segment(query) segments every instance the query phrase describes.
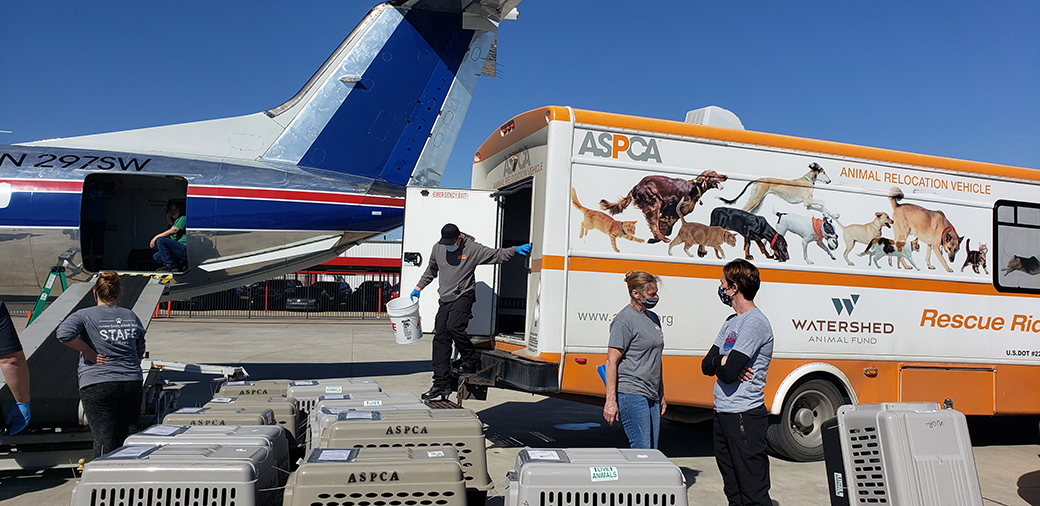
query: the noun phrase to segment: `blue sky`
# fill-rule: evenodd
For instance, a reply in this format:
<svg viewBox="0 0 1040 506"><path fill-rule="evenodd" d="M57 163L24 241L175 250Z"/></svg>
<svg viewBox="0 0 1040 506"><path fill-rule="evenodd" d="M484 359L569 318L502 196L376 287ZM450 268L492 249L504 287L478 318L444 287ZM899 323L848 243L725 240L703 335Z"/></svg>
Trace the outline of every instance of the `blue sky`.
<svg viewBox="0 0 1040 506"><path fill-rule="evenodd" d="M523 0L518 21L503 23L499 36L499 78L481 80L442 185L467 187L473 153L498 126L521 112L549 104L682 121L686 111L714 104L736 112L747 129L1040 169L1040 1L967 2L748 2ZM0 131L1 144L154 126L253 113L279 105L299 89L375 2L349 0L311 3L269 2L5 2L0 9Z"/></svg>

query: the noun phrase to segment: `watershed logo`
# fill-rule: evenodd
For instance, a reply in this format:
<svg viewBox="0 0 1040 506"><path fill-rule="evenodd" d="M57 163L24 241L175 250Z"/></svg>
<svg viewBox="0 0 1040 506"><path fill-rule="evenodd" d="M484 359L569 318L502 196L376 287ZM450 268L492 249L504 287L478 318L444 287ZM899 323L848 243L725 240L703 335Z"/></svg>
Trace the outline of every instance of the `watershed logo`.
<svg viewBox="0 0 1040 506"><path fill-rule="evenodd" d="M578 155L592 154L593 156L617 159L621 153L625 153L629 159L636 161L644 161L653 160L658 163L662 163L660 152L655 139L617 134L587 132L585 137L579 149Z"/></svg>
<svg viewBox="0 0 1040 506"><path fill-rule="evenodd" d="M830 298L837 318L831 319L803 319L791 318L793 330L806 333L806 342L813 343L836 344L864 344L873 345L878 343L877 335L885 335L894 333L894 324L890 322L868 321L852 319L852 315L861 299L860 294L851 294L846 297L840 297Z"/></svg>

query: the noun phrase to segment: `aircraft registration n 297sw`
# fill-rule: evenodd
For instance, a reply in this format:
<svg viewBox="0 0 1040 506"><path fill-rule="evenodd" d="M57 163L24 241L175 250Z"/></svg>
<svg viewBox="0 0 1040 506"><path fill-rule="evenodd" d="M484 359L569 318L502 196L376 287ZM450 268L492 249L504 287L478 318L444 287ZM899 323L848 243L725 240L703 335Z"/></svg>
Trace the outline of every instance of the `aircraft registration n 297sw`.
<svg viewBox="0 0 1040 506"><path fill-rule="evenodd" d="M375 6L293 98L278 107L246 116L0 146L0 273L0 296L9 301L37 297L51 267L65 260L71 281L85 281L97 270L139 271L153 268L149 241L167 227L167 203L178 202L186 215L188 269L175 275L166 297L185 297L237 286L327 261L358 242L401 226L406 184L438 185L480 75L494 68L493 47L499 22L515 18L517 0L394 0Z"/></svg>

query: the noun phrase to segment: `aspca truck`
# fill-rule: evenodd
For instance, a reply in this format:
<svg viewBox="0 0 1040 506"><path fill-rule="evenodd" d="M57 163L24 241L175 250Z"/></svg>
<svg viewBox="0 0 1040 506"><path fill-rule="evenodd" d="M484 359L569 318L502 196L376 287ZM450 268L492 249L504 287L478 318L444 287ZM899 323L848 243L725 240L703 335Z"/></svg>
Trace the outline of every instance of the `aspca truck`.
<svg viewBox="0 0 1040 506"><path fill-rule="evenodd" d="M971 415L1040 414L1040 171L747 131L731 116L728 128L547 106L516 116L491 135L474 156L471 189L409 188L406 202L402 286L405 293L418 281L442 224L452 221L482 244L499 248L532 242L532 256L478 269L477 305L469 332L489 338L481 363L498 386L601 403L606 389L595 368L604 363L610 321L629 301L623 275L633 268L661 276L659 314L665 338L664 381L669 412L680 418L713 405L712 378L701 375L700 362L732 309L721 304L716 293L723 264L736 257L749 258L761 271L762 285L755 302L770 319L775 338L773 359L767 375L766 402L774 419L768 435L773 450L799 461L822 458L820 425L842 404L890 401L951 401L956 409ZM431 333L437 306L434 289L421 298L422 330ZM706 116L729 117L716 107Z"/></svg>

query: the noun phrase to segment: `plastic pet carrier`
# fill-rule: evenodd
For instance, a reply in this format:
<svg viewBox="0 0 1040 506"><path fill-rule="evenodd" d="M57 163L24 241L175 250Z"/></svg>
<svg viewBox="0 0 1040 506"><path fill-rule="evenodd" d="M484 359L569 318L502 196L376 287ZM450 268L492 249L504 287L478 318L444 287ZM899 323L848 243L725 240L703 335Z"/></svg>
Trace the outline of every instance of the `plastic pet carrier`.
<svg viewBox="0 0 1040 506"><path fill-rule="evenodd" d="M236 407L221 408L205 407L193 407L181 408L163 418L163 424L169 425L276 425L273 409L263 406Z"/></svg>
<svg viewBox="0 0 1040 506"><path fill-rule="evenodd" d="M338 414L338 420L322 433L319 448L406 448L453 447L457 452L464 473L467 488L486 492L492 485L487 469L486 443L482 424L478 417L469 409L429 410L348 411Z"/></svg>
<svg viewBox="0 0 1040 506"><path fill-rule="evenodd" d="M322 434L334 423L338 420L340 413L351 411L369 411L365 408L343 407L321 407L321 401L312 414L309 429L307 435L307 448L308 450L318 447ZM424 404L404 404L402 405L385 405L378 409L382 411L413 410L428 410L432 408Z"/></svg>
<svg viewBox="0 0 1040 506"><path fill-rule="evenodd" d="M285 395L296 399L298 408L301 412L309 414L314 407L319 396L338 394L350 394L372 392L381 392L381 388L374 380L354 378L336 378L332 379L308 380L299 380L290 382Z"/></svg>
<svg viewBox="0 0 1040 506"><path fill-rule="evenodd" d="M125 446L86 465L81 478L73 490L71 506L273 506L281 504L283 487L288 473L276 465L276 457L269 449L262 446L218 445L169 445L160 446L144 445Z"/></svg>
<svg viewBox="0 0 1040 506"><path fill-rule="evenodd" d="M284 429L274 426L229 426L197 425L193 426L167 425L154 425L127 438L124 446L145 445L204 445L221 444L239 446L259 446L267 448L273 453L277 468L288 469L290 465L287 440Z"/></svg>
<svg viewBox="0 0 1040 506"><path fill-rule="evenodd" d="M506 506L687 506L687 487L681 470L658 450L602 448L541 449L525 448L518 453L514 470L507 473L508 489L505 499Z"/></svg>
<svg viewBox="0 0 1040 506"><path fill-rule="evenodd" d="M383 410L406 409L429 409L418 396L410 392L365 392L350 394L332 394L319 396L316 403L310 413L308 422L310 429L307 435L307 448L311 449L317 445L322 429L330 425L338 413L350 410L368 410L379 409ZM318 419L324 415L324 426Z"/></svg>
<svg viewBox="0 0 1040 506"><path fill-rule="evenodd" d="M275 397L247 396L245 397L216 397L206 403L203 407L218 409L249 407L266 407L272 410L276 424L288 432L290 443L294 445L302 444L305 438L300 436L306 435L306 418L300 416L294 399L290 397Z"/></svg>
<svg viewBox="0 0 1040 506"><path fill-rule="evenodd" d="M891 505L932 504L983 505L981 491L964 414L952 409L941 409L938 403L888 403L840 406L836 417L823 424L824 446L831 505Z"/></svg>
<svg viewBox="0 0 1040 506"><path fill-rule="evenodd" d="M448 447L436 448L386 448L317 449L310 453L305 462L290 476L285 491L284 506L466 506L466 485L455 449Z"/></svg>

